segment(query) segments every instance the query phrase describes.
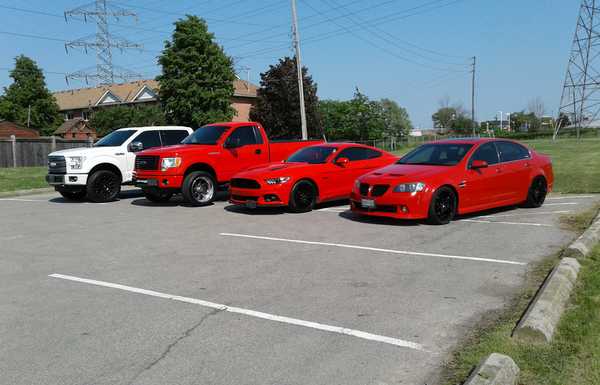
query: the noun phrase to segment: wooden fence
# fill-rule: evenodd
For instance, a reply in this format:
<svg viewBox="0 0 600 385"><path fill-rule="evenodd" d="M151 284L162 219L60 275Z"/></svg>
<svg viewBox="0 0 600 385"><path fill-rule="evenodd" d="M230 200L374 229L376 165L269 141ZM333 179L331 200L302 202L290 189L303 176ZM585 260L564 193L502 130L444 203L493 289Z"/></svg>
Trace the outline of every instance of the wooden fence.
<svg viewBox="0 0 600 385"><path fill-rule="evenodd" d="M0 139L0 168L17 167L24 167L47 166L48 158L48 154L54 151L82 147L90 147L94 142L90 140L66 140L55 137L44 137L32 139L31 138L23 139L15 139L13 135L10 139Z"/></svg>

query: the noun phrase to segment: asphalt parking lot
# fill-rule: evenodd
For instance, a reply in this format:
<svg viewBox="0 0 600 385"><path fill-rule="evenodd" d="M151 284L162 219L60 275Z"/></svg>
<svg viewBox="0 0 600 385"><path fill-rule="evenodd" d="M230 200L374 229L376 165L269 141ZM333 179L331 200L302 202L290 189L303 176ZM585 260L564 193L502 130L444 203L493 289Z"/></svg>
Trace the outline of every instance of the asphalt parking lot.
<svg viewBox="0 0 600 385"><path fill-rule="evenodd" d="M252 211L233 207L223 200L204 208L185 207L178 201L163 205L152 204L131 189L119 201L107 204L69 203L55 194L0 199L0 382L4 384L137 384L141 385L258 384L434 384L441 365L461 337L486 312L502 308L521 285L529 264L559 249L575 236L560 226L559 215L581 211L600 200L598 195L551 196L541 209L511 208L462 218L446 226L428 226L420 223L365 219L350 214L345 206L328 205L308 214L291 214L281 210Z"/></svg>

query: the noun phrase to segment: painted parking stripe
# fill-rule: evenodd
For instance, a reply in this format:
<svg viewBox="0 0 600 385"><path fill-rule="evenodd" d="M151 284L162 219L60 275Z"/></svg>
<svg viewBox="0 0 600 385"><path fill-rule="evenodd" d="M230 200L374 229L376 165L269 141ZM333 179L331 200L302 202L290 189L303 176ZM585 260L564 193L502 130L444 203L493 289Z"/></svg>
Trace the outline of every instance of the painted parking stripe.
<svg viewBox="0 0 600 385"><path fill-rule="evenodd" d="M463 219L462 222L478 223L489 224L515 225L529 226L540 227L554 227L553 225L547 224L536 223L522 222L515 222L497 221L481 220Z"/></svg>
<svg viewBox="0 0 600 385"><path fill-rule="evenodd" d="M575 199L585 199L594 198L594 196L565 196L563 197L549 197L545 199L548 200L558 200Z"/></svg>
<svg viewBox="0 0 600 385"><path fill-rule="evenodd" d="M545 207L548 206L552 206L569 205L577 205L580 203L572 202L566 202L564 203L550 203L542 205Z"/></svg>
<svg viewBox="0 0 600 385"><path fill-rule="evenodd" d="M349 208L321 208L323 209L319 209L316 211L332 212L336 213L340 213L344 212L349 211Z"/></svg>
<svg viewBox="0 0 600 385"><path fill-rule="evenodd" d="M46 200L36 200L30 199L12 198L1 198L0 201L6 201L25 202L49 202Z"/></svg>
<svg viewBox="0 0 600 385"><path fill-rule="evenodd" d="M324 324L293 318L266 313L258 311L240 308L198 299L180 296L149 290L113 283L60 274L51 274L49 277L72 281L116 289L124 291L187 303L231 313L239 314L271 321L305 327L333 333L351 336L363 339L397 346L422 351L426 351L421 344L404 340L370 333L358 330Z"/></svg>
<svg viewBox="0 0 600 385"><path fill-rule="evenodd" d="M497 214L491 215L479 216L476 218L497 218L512 217L531 216L542 215L546 215L565 214L570 213L573 211L565 210L560 210L562 211L540 212L536 212L532 211L524 212L520 214L519 213L511 214Z"/></svg>
<svg viewBox="0 0 600 385"><path fill-rule="evenodd" d="M527 264L525 263L507 260L484 258L462 256L438 254L387 249L362 246L336 243L299 240L261 236L241 234L231 233L220 233L221 236L245 238L281 242L304 244L329 247L335 247L371 251L384 253L410 255L413 256L421 256L441 258L463 260L496 263L501 264L518 265L522 266Z"/></svg>

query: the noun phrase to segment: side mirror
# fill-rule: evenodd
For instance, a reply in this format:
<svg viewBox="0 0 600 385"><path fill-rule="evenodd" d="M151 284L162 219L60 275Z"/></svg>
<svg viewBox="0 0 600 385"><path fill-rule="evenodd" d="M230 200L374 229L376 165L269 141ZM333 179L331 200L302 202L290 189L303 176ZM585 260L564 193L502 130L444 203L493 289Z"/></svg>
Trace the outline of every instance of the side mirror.
<svg viewBox="0 0 600 385"><path fill-rule="evenodd" d="M489 166L487 162L483 160L473 160L472 164L471 165L471 169L475 170L479 169L488 168L488 166Z"/></svg>
<svg viewBox="0 0 600 385"><path fill-rule="evenodd" d="M345 167L349 162L349 159L345 157L342 157L335 160L335 164L341 167Z"/></svg>
<svg viewBox="0 0 600 385"><path fill-rule="evenodd" d="M129 151L132 152L138 152L144 150L142 142L137 141L129 144Z"/></svg>

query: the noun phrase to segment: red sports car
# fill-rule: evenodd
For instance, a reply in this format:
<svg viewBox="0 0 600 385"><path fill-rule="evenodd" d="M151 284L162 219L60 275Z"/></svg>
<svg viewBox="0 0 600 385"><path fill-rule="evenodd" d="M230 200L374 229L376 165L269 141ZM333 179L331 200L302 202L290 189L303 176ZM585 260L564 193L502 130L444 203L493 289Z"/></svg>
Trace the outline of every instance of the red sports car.
<svg viewBox="0 0 600 385"><path fill-rule="evenodd" d="M331 143L306 147L298 151L282 162L269 164L248 169L239 173L232 178L230 186L231 192L230 202L253 208L259 206L288 206L293 212L304 212L312 210L315 204L321 202L349 198L353 183L361 175L395 162L398 158L389 153L372 147L349 143Z"/></svg>
<svg viewBox="0 0 600 385"><path fill-rule="evenodd" d="M402 219L427 219L430 224L447 224L458 214L464 214L504 206L521 204L531 208L543 205L547 192L552 189L554 179L551 159L547 156L539 154L516 142L502 139L469 139L465 140L445 140L422 145L409 153L394 164L362 176L355 183L351 196L351 209L356 213Z"/></svg>

